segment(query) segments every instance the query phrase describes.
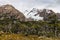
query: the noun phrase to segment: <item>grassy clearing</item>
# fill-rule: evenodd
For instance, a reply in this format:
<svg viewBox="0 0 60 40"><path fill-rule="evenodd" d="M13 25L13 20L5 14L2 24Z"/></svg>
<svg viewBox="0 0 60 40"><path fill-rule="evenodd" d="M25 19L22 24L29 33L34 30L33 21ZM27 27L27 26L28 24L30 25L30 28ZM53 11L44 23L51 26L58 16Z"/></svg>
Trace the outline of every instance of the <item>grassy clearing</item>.
<svg viewBox="0 0 60 40"><path fill-rule="evenodd" d="M15 34L5 34L0 36L0 40L60 40L60 38L50 38L41 36L39 37L35 35L23 36L25 35Z"/></svg>

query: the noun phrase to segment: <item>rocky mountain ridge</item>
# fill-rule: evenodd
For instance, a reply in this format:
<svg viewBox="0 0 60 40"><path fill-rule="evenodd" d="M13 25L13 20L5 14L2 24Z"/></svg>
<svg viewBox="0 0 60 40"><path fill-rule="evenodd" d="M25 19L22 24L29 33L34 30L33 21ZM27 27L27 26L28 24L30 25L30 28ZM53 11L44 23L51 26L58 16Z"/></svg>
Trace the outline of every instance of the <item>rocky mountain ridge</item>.
<svg viewBox="0 0 60 40"><path fill-rule="evenodd" d="M3 14L7 14L9 18L9 16L15 16L17 20L18 19L21 21L32 21L36 20L34 21L39 20L43 20L47 18L50 14L57 14L55 15L59 18L57 19L60 19L60 13L56 13L53 11L49 9L38 9L34 8L31 10L27 12L27 16L28 18L25 17L24 13L23 13L19 11L11 5L7 4L8 5L4 5L0 6L0 15ZM31 17L28 17L29 16Z"/></svg>
<svg viewBox="0 0 60 40"><path fill-rule="evenodd" d="M0 15L3 14L8 14L8 18L10 16L15 16L17 18L15 19L20 19L20 21L24 21L25 19L25 18L24 14L16 9L11 5L7 4L8 5L4 5L0 6Z"/></svg>
<svg viewBox="0 0 60 40"><path fill-rule="evenodd" d="M52 10L48 9L38 9L34 8L30 11L29 11L27 15L31 14L35 14L32 16L38 16L38 14L40 18L41 16L42 20L46 19L49 15L57 14L55 15L59 18L57 19L60 19L60 13L56 13ZM39 20L40 20L40 19L39 18Z"/></svg>

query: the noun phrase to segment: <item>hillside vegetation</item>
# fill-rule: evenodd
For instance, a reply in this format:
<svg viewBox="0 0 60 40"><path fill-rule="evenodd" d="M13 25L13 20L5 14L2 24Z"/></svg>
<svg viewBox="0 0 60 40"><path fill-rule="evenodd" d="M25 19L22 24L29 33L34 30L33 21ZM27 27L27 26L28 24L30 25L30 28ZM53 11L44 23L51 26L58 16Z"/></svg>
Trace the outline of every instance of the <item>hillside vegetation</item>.
<svg viewBox="0 0 60 40"><path fill-rule="evenodd" d="M3 14L1 15L0 16L0 31L1 33L0 34L5 33L9 33L13 34L11 33L18 34L24 34L25 36L32 35L44 36L49 37L60 37L60 22L57 18L55 14L53 15L48 16L48 19L44 21L24 21L24 22L19 20L18 18L17 20L15 16L10 16L9 18L8 14Z"/></svg>

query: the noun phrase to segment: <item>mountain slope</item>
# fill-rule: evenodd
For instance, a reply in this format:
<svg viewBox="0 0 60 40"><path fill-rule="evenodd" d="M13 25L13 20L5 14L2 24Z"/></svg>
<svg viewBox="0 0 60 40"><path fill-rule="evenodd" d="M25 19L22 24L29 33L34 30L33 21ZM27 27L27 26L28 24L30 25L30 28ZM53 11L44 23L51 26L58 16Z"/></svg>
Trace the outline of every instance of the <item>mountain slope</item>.
<svg viewBox="0 0 60 40"><path fill-rule="evenodd" d="M15 19L20 19L20 21L24 21L25 19L25 18L24 14L16 9L11 5L7 4L7 5L0 6L0 14L8 14L10 16L15 16L17 18Z"/></svg>
<svg viewBox="0 0 60 40"><path fill-rule="evenodd" d="M34 8L30 11L29 11L27 15L30 15L31 18L31 15L35 17L36 19L40 18L38 19L41 20L41 19L44 20L50 15L55 14L57 14L55 15L59 18L57 19L60 19L60 13L56 13L52 10L48 9L38 9ZM38 17L36 18L36 17L37 15Z"/></svg>

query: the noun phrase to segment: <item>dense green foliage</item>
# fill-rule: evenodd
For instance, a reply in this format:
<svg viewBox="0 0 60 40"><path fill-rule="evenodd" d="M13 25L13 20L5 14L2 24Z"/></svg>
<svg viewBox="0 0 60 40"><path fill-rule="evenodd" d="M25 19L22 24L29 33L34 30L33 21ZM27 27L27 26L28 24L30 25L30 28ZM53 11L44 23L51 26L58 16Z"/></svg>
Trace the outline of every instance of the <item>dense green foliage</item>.
<svg viewBox="0 0 60 40"><path fill-rule="evenodd" d="M1 15L0 16L0 33L1 31L7 33L12 33L23 34L27 36L28 35L36 35L41 36L54 37L60 37L60 20L59 22L55 14L53 15L48 16L48 19L44 21L31 21L23 22L18 19L17 20L15 16L8 16L8 14L3 14Z"/></svg>

